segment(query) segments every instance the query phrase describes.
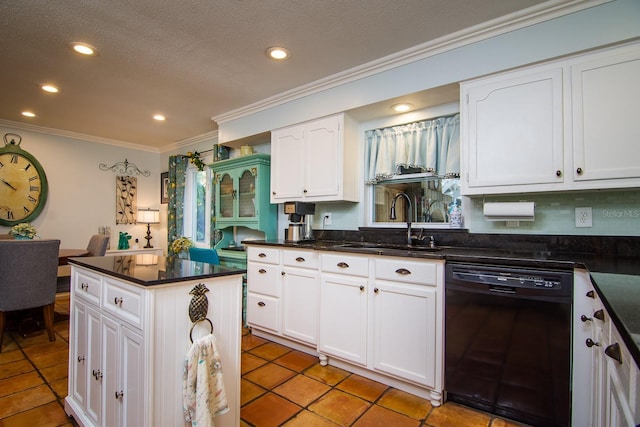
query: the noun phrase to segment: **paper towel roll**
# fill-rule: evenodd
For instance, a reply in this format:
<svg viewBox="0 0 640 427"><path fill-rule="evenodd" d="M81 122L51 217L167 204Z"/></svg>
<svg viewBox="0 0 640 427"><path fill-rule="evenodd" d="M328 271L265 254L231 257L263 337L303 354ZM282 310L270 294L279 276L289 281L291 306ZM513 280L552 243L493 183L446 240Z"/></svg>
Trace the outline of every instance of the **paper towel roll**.
<svg viewBox="0 0 640 427"><path fill-rule="evenodd" d="M535 202L492 202L490 203L484 203L483 209L483 213L487 221L534 221Z"/></svg>

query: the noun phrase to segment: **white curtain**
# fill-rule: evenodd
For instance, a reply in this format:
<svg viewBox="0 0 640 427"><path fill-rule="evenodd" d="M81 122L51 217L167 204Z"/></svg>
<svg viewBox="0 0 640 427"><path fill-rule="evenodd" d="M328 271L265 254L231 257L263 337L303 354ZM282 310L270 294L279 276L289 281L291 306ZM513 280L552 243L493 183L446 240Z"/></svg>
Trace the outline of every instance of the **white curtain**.
<svg viewBox="0 0 640 427"><path fill-rule="evenodd" d="M398 174L400 167L415 168L441 176L454 177L459 176L460 169L459 164L460 151L459 138L459 114L456 115L385 128L366 131L366 154L368 163L367 182L374 184L381 180L386 179Z"/></svg>

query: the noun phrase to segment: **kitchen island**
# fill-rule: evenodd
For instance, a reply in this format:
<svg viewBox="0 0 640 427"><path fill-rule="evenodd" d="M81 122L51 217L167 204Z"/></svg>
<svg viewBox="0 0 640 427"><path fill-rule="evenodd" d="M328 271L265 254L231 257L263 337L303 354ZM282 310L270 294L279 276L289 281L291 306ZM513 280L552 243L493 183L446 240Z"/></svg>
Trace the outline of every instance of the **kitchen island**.
<svg viewBox="0 0 640 427"><path fill-rule="evenodd" d="M240 375L242 284L243 270L148 254L139 255L72 258L69 375L68 395L65 401L65 411L83 426L172 426L191 425L184 419L182 394L184 361L193 342L213 332L222 365L225 392L229 410L215 419L216 426L240 426ZM189 312L195 285L204 285L207 290L204 294L208 302L205 320L192 322Z"/></svg>

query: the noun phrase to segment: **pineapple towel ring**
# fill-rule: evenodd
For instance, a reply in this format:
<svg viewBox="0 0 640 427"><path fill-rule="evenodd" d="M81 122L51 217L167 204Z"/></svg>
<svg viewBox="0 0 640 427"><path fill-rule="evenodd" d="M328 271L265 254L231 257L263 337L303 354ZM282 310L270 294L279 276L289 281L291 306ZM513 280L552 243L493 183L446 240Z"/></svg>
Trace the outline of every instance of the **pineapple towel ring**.
<svg viewBox="0 0 640 427"><path fill-rule="evenodd" d="M188 310L190 319L193 323L189 334L191 342L193 343L192 333L195 326L202 321L207 321L210 326L210 333L213 333L213 325L210 319L206 317L208 310L208 300L205 293L209 291L207 287L203 283L199 283L188 293L193 296L190 302Z"/></svg>

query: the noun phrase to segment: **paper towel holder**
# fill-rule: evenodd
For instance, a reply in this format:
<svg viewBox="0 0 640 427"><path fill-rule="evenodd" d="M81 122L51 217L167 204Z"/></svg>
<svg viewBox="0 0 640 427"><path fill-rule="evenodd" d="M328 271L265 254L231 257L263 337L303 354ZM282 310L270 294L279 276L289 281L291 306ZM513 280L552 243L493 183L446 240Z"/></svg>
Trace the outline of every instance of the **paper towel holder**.
<svg viewBox="0 0 640 427"><path fill-rule="evenodd" d="M535 202L485 202L483 205L483 214L486 221L505 221L509 222L516 221L535 221Z"/></svg>

